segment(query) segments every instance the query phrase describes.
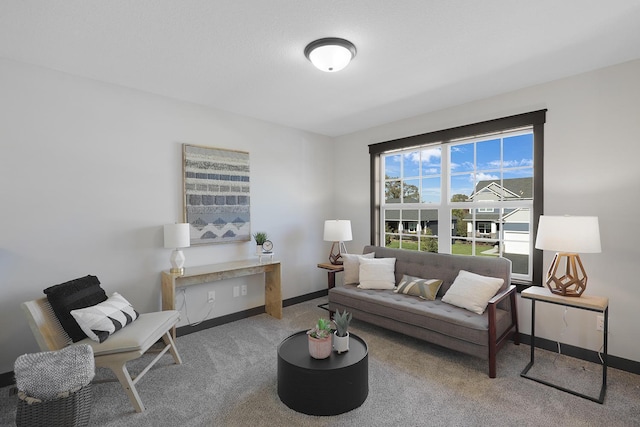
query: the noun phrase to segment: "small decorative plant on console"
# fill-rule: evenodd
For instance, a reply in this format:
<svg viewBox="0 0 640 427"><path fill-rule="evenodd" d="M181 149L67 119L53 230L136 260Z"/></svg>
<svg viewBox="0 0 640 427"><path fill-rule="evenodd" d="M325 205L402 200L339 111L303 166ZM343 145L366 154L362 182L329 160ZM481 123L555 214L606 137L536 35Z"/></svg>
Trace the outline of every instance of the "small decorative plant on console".
<svg viewBox="0 0 640 427"><path fill-rule="evenodd" d="M336 326L336 330L334 334L334 343L333 345L336 351L340 354L349 350L349 334L348 329L350 322L352 318L352 314L346 311L346 308L341 315L338 309L333 316L333 320Z"/></svg>
<svg viewBox="0 0 640 427"><path fill-rule="evenodd" d="M322 318L320 318L314 327L307 332L309 344L309 352L311 356L316 359L324 359L330 356L332 348L331 333L331 324L329 320Z"/></svg>
<svg viewBox="0 0 640 427"><path fill-rule="evenodd" d="M253 236L257 246L256 247L256 254L262 254L263 250L263 246L264 242L268 240L268 237L266 232L256 232Z"/></svg>

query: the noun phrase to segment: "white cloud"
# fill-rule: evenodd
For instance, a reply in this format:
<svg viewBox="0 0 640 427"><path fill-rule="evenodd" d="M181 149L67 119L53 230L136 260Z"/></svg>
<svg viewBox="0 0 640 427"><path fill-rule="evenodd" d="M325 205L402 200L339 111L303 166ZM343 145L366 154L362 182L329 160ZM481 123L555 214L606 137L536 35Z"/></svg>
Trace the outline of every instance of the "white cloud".
<svg viewBox="0 0 640 427"><path fill-rule="evenodd" d="M487 180L495 180L499 179L499 176L498 175L494 175L483 173L482 172L477 174L476 175L476 182Z"/></svg>

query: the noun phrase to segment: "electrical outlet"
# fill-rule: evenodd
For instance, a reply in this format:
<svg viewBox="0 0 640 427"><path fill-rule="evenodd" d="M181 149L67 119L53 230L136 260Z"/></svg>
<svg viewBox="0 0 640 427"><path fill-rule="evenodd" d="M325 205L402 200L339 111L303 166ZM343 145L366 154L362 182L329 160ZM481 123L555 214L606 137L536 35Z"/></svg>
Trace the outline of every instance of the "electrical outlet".
<svg viewBox="0 0 640 427"><path fill-rule="evenodd" d="M208 302L210 303L214 303L215 301L215 291L209 291L208 294Z"/></svg>
<svg viewBox="0 0 640 427"><path fill-rule="evenodd" d="M596 330L599 331L604 331L604 316L602 315L598 315L597 318Z"/></svg>
<svg viewBox="0 0 640 427"><path fill-rule="evenodd" d="M233 289L233 297L238 297L239 295L239 286L234 286Z"/></svg>
<svg viewBox="0 0 640 427"><path fill-rule="evenodd" d="M246 296L247 294L247 285L242 285L241 288L241 294L242 296Z"/></svg>

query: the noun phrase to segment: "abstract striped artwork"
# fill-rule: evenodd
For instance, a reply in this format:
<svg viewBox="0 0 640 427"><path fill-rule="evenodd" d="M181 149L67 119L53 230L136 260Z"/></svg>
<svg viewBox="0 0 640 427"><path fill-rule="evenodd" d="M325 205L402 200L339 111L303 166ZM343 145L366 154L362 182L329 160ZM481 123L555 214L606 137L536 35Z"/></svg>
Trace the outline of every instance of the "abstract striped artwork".
<svg viewBox="0 0 640 427"><path fill-rule="evenodd" d="M249 156L248 152L230 150L183 144L184 221L190 224L191 245L195 245L247 241L251 240L250 227L250 193Z"/></svg>

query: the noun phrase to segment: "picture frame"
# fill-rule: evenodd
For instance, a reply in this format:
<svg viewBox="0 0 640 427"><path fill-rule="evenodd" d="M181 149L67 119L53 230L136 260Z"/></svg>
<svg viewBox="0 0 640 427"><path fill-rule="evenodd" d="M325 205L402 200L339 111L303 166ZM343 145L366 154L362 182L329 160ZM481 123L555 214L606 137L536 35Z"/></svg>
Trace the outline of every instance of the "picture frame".
<svg viewBox="0 0 640 427"><path fill-rule="evenodd" d="M183 221L190 224L190 242L191 246L251 241L250 206L250 163L249 152L187 144L183 144Z"/></svg>

